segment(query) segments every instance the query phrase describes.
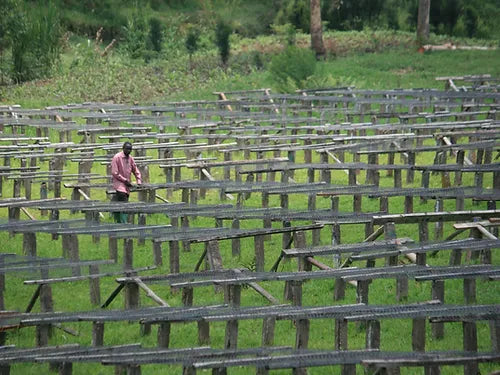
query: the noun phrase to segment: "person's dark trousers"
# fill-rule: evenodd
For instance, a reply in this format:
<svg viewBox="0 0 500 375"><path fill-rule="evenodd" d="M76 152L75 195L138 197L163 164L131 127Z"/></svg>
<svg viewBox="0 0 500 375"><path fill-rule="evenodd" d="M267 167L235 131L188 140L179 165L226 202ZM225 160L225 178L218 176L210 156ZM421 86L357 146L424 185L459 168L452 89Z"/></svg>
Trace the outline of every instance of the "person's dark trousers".
<svg viewBox="0 0 500 375"><path fill-rule="evenodd" d="M129 194L123 193L125 192L116 191L112 200L116 202L128 202L129 198ZM117 223L127 223L128 221L128 216L126 213L118 212L113 212L114 220Z"/></svg>

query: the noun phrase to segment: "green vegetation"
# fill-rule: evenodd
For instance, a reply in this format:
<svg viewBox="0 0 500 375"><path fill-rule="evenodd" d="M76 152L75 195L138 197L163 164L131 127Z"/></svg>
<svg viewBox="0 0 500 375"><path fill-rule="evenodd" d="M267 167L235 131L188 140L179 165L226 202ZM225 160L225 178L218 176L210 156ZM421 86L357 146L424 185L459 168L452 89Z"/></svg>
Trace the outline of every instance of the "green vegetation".
<svg viewBox="0 0 500 375"><path fill-rule="evenodd" d="M500 50L470 51L452 50L420 54L415 51L414 32L406 21L414 11L410 1L380 0L372 3L383 4L369 15L356 14L353 1L344 0L341 8L332 7L340 2L323 2L327 28L324 37L328 53L327 61L316 62L309 58L309 36L299 30L306 28L305 0L285 1L209 1L153 0L141 2L110 0L61 0L55 12L47 7L45 15L55 17L58 12L67 33L60 53L58 46L27 50L25 72L31 74L34 60L47 58L45 78L19 84L15 82L36 77L16 74L11 62L16 53L14 30L13 4L21 5L19 0L0 1L0 10L5 17L0 18L0 104L18 104L28 108L39 108L49 105L84 102L163 103L176 100L215 99L213 92L269 87L275 92L305 88L353 85L359 88L442 88L442 83L434 80L435 76L489 73L500 77ZM441 17L442 23L433 25L434 31L456 35L431 34L431 43L440 44L450 42L460 45L498 46L498 30L491 28L485 14L485 8L492 16L499 11L490 7L493 2L485 1L483 7L469 6L455 18ZM54 286L55 310L74 311L90 309L86 282ZM383 321L382 326L382 350L411 350L409 321ZM140 342L145 346L156 346L155 334L141 338L138 325L110 324L106 328L105 343L109 345ZM19 276L36 277L32 275L9 275L7 279L6 305L8 309L24 310L35 289L23 285ZM304 305L327 305L332 303L333 283L314 281L304 285ZM250 267L254 264L252 240L243 240L241 258L232 258L230 241L223 242L221 249L225 267ZM333 321L311 321L310 348L331 348L333 341ZM91 339L89 323L71 324L81 335L74 337L56 329L50 344L80 343L89 346ZM172 330L172 348L196 345L196 324L174 324ZM382 304L394 304L394 282L378 279L370 288L370 300ZM81 259L102 259L108 255L107 240L94 244L89 236L80 236ZM448 324L444 340L427 340L428 350L460 347L461 331L459 324ZM258 346L261 321L240 324L240 347ZM499 285L478 280L478 303L498 303ZM52 241L48 235L38 235L38 252L40 256L60 256L61 241ZM34 329L24 328L8 335L8 343L23 347L34 346ZM216 20L222 20L234 31L229 35L225 60L216 40ZM192 244L190 252L182 252L181 272L191 271L204 247L200 244ZM223 295L213 293L213 288L195 289L195 305L222 303ZM430 299L430 284L411 282L408 303ZM0 251L21 253L22 237L0 233ZM293 345L290 322L277 322L275 345ZM140 267L152 264L151 243L141 246L135 245L134 265ZM446 281L446 302L460 304L464 302L460 282ZM270 268L280 250L282 237L274 236L266 244L266 269ZM112 368L76 363L74 374L112 374ZM342 242L360 241L365 233L362 226L343 226ZM181 295L163 286L153 286L155 291L173 306L181 306ZM364 333L353 325L350 329L349 348L364 348ZM221 348L224 338L224 324L216 323L211 326L212 346ZM242 305L260 305L267 302L250 290L244 290L242 297ZM179 372L179 368L144 366L143 374ZM415 225L397 226L398 236L417 238ZM41 366L16 365L12 373L39 374ZM264 287L279 298L284 294L280 283L263 283ZM117 285L111 278L102 282L102 295L106 298ZM290 197L291 209L305 209L307 202L298 196ZM363 198L363 211L378 210L378 200ZM449 253L443 252L428 261L433 264L447 265ZM391 199L391 212L403 212L403 199ZM198 218L192 221L193 226L213 227L213 220ZM415 202L415 211L433 211L431 201L425 203ZM200 204L219 203L219 197L212 191ZM150 224L169 222L163 215L153 215L147 219ZM341 171L333 173L335 183L347 184L347 177ZM151 167L151 182L164 182L163 175ZM342 197L341 211L351 211L352 198ZM244 203L248 207L260 207L260 197L253 196ZM487 324L479 324L478 337L489 337ZM354 303L356 291L349 289L343 303ZM339 369L311 369L310 374L328 374ZM10 196L13 184L7 180L2 187L6 197ZM329 199L318 199L317 209L330 207ZM296 262L286 262L279 270L296 270ZM461 1L432 1L432 3L465 6ZM381 175L381 186L391 186L392 178ZM262 226L262 222L244 221L242 227ZM489 350L489 340L479 340L480 350ZM417 164L430 163L430 153L417 160ZM92 192L92 199L107 199L104 193ZM473 185L473 176L465 174L464 185ZM327 244L331 239L326 230L322 233L322 243ZM105 174L105 166L95 165L93 172ZM249 369L233 369L232 374L247 374ZM271 197L270 206L279 206L279 197ZM295 180L306 181L306 174L296 173ZM467 209L486 209L485 204L474 206L468 204ZM48 42L62 39L54 34L47 35ZM486 40L464 38L487 35L492 39ZM341 11L346 24L335 23ZM154 272L167 273L169 267L165 265ZM49 32L50 22L37 26ZM148 298L140 301L145 307L153 304ZM456 368L449 367L442 374L453 374ZM180 201L180 193L175 191L172 201ZM110 308L122 308L121 301L116 301ZM494 252L493 262L499 265L499 254ZM453 202L446 202L445 209L453 209ZM486 373L494 368L489 365L482 365ZM451 225L446 225L445 235L452 232ZM77 217L65 212L61 218ZM491 176L486 175L485 182L490 185ZM57 140L57 134L51 133L51 140ZM34 38L41 46L45 40ZM414 186L421 185L418 175ZM51 52L44 58L43 51Z"/></svg>
<svg viewBox="0 0 500 375"><path fill-rule="evenodd" d="M4 92L8 103L19 103L26 107L35 107L72 102L113 100L117 101L164 102L168 100L213 99L212 92L267 87L272 83L268 72L257 70L242 56L250 56L244 48L248 40L241 40L233 47L237 52L231 58L226 72L219 67L217 52L193 54L193 71L188 69L185 57L172 66L170 62L154 61L144 66L143 62L126 60L120 53L101 56L102 46L98 43L83 43L63 55L63 66L72 74L59 74L49 81L23 84ZM350 32L333 34L341 43L356 42L360 52L319 63L313 75L314 79L329 79L331 84L352 85L363 88L426 87L442 87L433 77L441 75L484 73L500 75L499 51L448 51L420 54L401 47L394 48L382 53L361 53L366 46L373 46L373 37L384 43L389 39L386 33L366 33ZM75 311L91 309L86 281L67 285L57 284L53 289L56 311ZM410 321L382 321L382 349L387 350L411 350ZM155 334L141 337L138 324L106 324L105 342L109 345L140 342L145 346L156 346ZM24 310L35 288L22 285L20 276L34 279L37 275L9 275L7 279L6 305L8 309ZM327 305L332 303L333 283L326 281L304 284L304 305ZM230 241L222 241L221 250L225 267L250 267L254 264L252 240L243 240L241 257L232 258ZM333 340L333 321L311 321L310 348L331 348ZM55 345L77 342L88 346L91 341L90 323L82 323L67 325L80 333L74 337L56 329L50 343ZM172 330L172 347L184 347L196 344L197 337L196 324L174 324ZM370 301L382 304L394 304L394 282L378 279L370 286ZM89 236L80 236L81 259L100 259L108 257L107 239L95 244ZM428 339L427 349L460 348L461 328L459 324L447 324L445 340ZM239 348L259 344L260 321L241 322ZM500 290L497 284L478 280L478 303L497 303ZM38 235L38 252L40 256L60 256L61 241L52 241L48 235ZM34 328L25 328L9 334L7 342L21 347L34 345ZM204 247L200 244L191 244L191 252L182 252L181 272L191 271ZM213 288L195 289L195 305L222 303L223 295L213 293ZM294 328L287 322L277 322L275 345L293 345L294 335L289 334ZM144 246L134 245L134 265L140 267L152 264L151 244L147 242ZM409 303L430 299L430 283L410 283ZM464 303L460 281L446 281L446 302L459 304ZM273 236L266 244L266 269L270 268L281 248L281 236ZM22 238L18 235L10 240L8 234L0 233L1 250L21 254ZM362 226L343 226L341 236L344 243L360 241L365 233ZM154 285L152 289L174 306L181 306L181 295L164 286ZM364 332L352 324L350 328L349 345L352 349L364 347ZM75 375L94 371L101 374L113 373L111 368L80 363L74 366ZM211 326L212 346L222 348L224 337L224 324L216 323ZM267 302L249 289L242 294L242 305L261 305ZM180 368L154 366L143 366L143 374L169 373ZM417 238L415 225L397 226L397 236ZM41 368L36 365L15 365L13 373L38 374ZM284 294L280 283L263 283L264 287L278 298ZM103 281L101 286L103 299L117 286L111 278ZM299 196L290 196L291 209L305 209L307 202ZM436 265L447 265L449 253L443 252L427 261ZM378 210L378 200L363 198L363 211ZM433 202L423 203L415 201L415 212L433 211ZM402 212L404 200L391 198L391 212ZM191 222L192 226L213 227L213 220L198 218ZM219 198L215 192L210 192L199 204L219 203ZM260 197L253 195L243 204L247 207L260 207ZM343 197L340 202L341 211L351 211L352 198ZM347 177L339 170L333 174L333 181L347 185ZM150 215L148 223L167 223L169 219L162 215ZM161 182L165 179L158 170L150 169L151 182ZM488 324L478 324L478 337L489 337ZM315 368L310 374L325 374L335 372L338 368ZM343 303L355 303L355 291L350 287ZM280 271L296 270L294 261L281 264ZM317 209L329 208L330 200L318 198ZM275 41L271 39L259 39L262 52ZM429 154L417 159L417 164L431 163L433 155ZM392 177L381 176L381 186L392 186ZM262 226L260 221L243 221L242 227ZM7 197L12 190L12 182L6 180L3 189ZM330 243L330 235L326 229L320 238L323 244ZM489 340L479 340L480 350L489 350ZM104 193L92 192L92 199L106 200ZM465 174L464 185L473 185L473 175ZM95 165L93 172L105 174L105 166ZM485 204L474 206L469 203L465 209L486 209ZM306 181L305 173L297 173L294 178L298 181ZM279 206L279 197L271 197L270 206ZM153 306L150 299L142 297L142 306ZM249 369L234 369L233 374L247 374ZM457 368L449 367L441 373L452 375ZM486 374L493 369L492 365L481 365ZM120 298L110 308L123 308ZM154 272L168 273L166 264ZM445 226L445 236L453 231L451 225ZM175 192L172 201L180 201L180 192ZM486 186L491 187L491 175L485 177ZM499 253L494 253L493 263L499 264ZM445 203L445 209L454 209L452 201ZM61 218L78 217L65 212ZM69 172L75 172L73 163L68 165ZM319 259L330 265L331 258ZM297 45L306 37L298 35ZM417 174L414 186L421 185ZM58 135L51 132L51 139L56 140ZM357 179L364 181L364 172ZM37 198L37 184L33 189ZM169 249L165 246L165 260Z"/></svg>
<svg viewBox="0 0 500 375"><path fill-rule="evenodd" d="M292 92L296 89L305 87L306 80L311 77L312 77L315 72L317 62L314 54L311 50L299 48L294 46L287 46L283 52L273 57L269 65L269 71L270 77L280 91Z"/></svg>
<svg viewBox="0 0 500 375"><path fill-rule="evenodd" d="M1 28L0 37L0 50L11 45L11 76L14 82L23 82L46 77L50 75L59 59L61 47L61 30L58 12L52 1L47 2L46 7L32 8L26 5L20 5L15 1L6 3L13 8L6 10L7 15ZM1 68L7 67L2 58Z"/></svg>
<svg viewBox="0 0 500 375"><path fill-rule="evenodd" d="M98 1L54 0L48 1L6 0L1 3L2 17L0 21L0 85L48 77L56 71L62 43L67 52L77 43L99 36L105 46L112 42L113 49L129 57L150 62L154 60L174 60L186 54L186 39L193 28L199 31L200 40L196 47L206 52L218 49L224 67L229 61L230 53L239 41L250 37L253 42L277 35L286 40L282 44L294 45L296 31L309 32L309 0L244 1L240 0L192 0L188 1L160 0L106 0ZM336 31L370 33L379 33L383 30L400 31L407 33L410 43L414 41L416 14L416 1L376 0L362 0L322 1L322 15L325 27L324 33L326 47L330 55L337 56L345 53L334 36ZM437 0L431 2L431 31L435 33L431 41L465 42L457 39L466 37L488 39L490 45L497 46L500 33L495 23L500 11L493 0L474 1L456 0ZM385 47L383 42L375 39L365 52L380 51ZM360 49L353 43L348 44L349 51ZM477 44L473 39L465 43ZM253 50L250 59L256 55Z"/></svg>
<svg viewBox="0 0 500 375"><path fill-rule="evenodd" d="M229 58L230 52L230 40L229 40L231 32L231 28L229 24L222 20L217 23L215 32L216 36L216 43L221 60L223 65L226 66Z"/></svg>
<svg viewBox="0 0 500 375"><path fill-rule="evenodd" d="M197 99L211 97L211 92L270 87L275 92L293 88L280 86L272 75L268 73L272 58L283 50L287 43L286 38L269 36L254 39L238 38L233 34L231 38L231 52L226 70L221 65L217 50L214 44L209 49L205 35L201 35L197 44L197 51L189 57L184 40L179 41L180 51L164 49L165 59L153 58L146 65L143 58L131 59L113 46L104 53L107 44L97 40L75 40L67 45L61 57L61 66L51 79L28 82L22 85L0 85L0 102L18 104L29 107L39 107L67 102L100 101L127 102L161 102L172 99ZM306 88L342 85L354 85L360 88L427 87L442 87L434 80L434 76L488 73L498 77L500 70L499 50L475 51L450 50L420 54L415 51L413 33L367 30L359 32L330 32L325 34L325 40L330 56L326 61L317 63L313 74L303 83ZM295 37L295 46L308 47L309 35L298 33ZM454 39L460 45L480 44L486 46L492 46L490 42L468 39ZM445 43L451 39L432 35L433 43ZM284 65L283 70L290 68Z"/></svg>

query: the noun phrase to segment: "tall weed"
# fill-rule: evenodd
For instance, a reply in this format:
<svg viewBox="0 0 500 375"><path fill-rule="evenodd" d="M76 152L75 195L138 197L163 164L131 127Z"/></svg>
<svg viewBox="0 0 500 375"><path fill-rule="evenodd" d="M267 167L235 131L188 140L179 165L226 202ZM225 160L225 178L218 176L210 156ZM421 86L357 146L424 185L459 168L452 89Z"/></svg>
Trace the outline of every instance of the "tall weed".
<svg viewBox="0 0 500 375"><path fill-rule="evenodd" d="M316 59L313 52L309 49L305 49L292 46L288 46L284 51L272 58L269 68L270 79L274 82L279 91L292 91L299 88L303 88L306 80L314 74L316 69Z"/></svg>
<svg viewBox="0 0 500 375"><path fill-rule="evenodd" d="M38 6L22 9L15 23L16 29L12 34L12 60L13 68L12 76L15 82L21 82L49 76L59 61L61 50L61 42L62 30L60 26L59 14L56 7L51 0L44 7Z"/></svg>
<svg viewBox="0 0 500 375"><path fill-rule="evenodd" d="M146 51L146 46L148 34L146 18L142 11L136 7L136 10L128 20L127 25L123 28L124 34L124 39L121 45L121 49L125 51L131 58L135 59L143 57Z"/></svg>
<svg viewBox="0 0 500 375"><path fill-rule="evenodd" d="M230 52L230 42L229 38L232 30L230 25L221 19L217 24L215 34L216 32L216 42L220 57L223 65L226 65L229 58Z"/></svg>
<svg viewBox="0 0 500 375"><path fill-rule="evenodd" d="M161 21L157 18L152 17L149 21L149 32L148 37L150 46L152 50L158 52L158 53L162 51L164 35L163 34L163 26Z"/></svg>

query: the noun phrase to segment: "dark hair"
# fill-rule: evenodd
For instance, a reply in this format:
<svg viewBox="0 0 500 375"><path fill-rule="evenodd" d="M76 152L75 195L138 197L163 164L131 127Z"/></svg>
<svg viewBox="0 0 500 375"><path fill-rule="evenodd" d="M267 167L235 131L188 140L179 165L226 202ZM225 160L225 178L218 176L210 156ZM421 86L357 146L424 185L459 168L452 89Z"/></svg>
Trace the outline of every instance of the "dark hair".
<svg viewBox="0 0 500 375"><path fill-rule="evenodd" d="M124 143L122 147L123 148L124 148L128 145L130 145L132 148L132 146L131 142L128 141L124 142Z"/></svg>

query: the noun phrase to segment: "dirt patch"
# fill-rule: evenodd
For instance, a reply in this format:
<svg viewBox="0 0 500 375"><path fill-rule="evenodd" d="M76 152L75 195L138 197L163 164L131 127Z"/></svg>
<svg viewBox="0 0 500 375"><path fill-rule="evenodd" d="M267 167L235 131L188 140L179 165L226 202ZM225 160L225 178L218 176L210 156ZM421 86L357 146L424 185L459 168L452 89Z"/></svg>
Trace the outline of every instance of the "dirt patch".
<svg viewBox="0 0 500 375"><path fill-rule="evenodd" d="M399 69L390 71L393 73L400 76L408 74L413 72L415 70L411 67L406 67L408 68Z"/></svg>

